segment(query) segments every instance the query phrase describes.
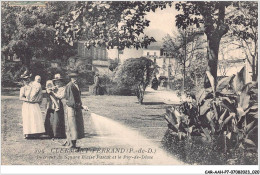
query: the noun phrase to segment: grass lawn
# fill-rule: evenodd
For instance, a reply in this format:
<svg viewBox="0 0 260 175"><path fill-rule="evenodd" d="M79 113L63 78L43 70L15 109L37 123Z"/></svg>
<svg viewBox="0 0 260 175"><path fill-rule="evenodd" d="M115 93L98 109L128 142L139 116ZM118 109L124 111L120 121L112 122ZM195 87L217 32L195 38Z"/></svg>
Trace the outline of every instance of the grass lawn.
<svg viewBox="0 0 260 175"><path fill-rule="evenodd" d="M61 158L59 154L53 153L53 150L57 148L64 148L57 143L48 138L28 140L23 139L21 109L22 103L18 99L19 92L2 93L1 105L2 139L2 164L7 165L13 164L18 165L65 165L69 164L74 165L101 164L124 164L127 162L112 162L108 160L100 160L87 158L85 159L77 159L82 154L67 152L62 154ZM161 115L165 112L165 108L169 105L157 101L148 94L145 96L144 105L138 105L136 96L90 96L85 93L82 97L83 104L88 106L91 112L114 120L140 133L150 140L159 144L163 137L167 128L166 122ZM93 148L102 147L103 143L94 136L98 135L94 131L92 119L89 112L84 112L85 138L81 139L78 143L79 146L87 148ZM44 99L41 108L44 116L46 99ZM59 140L58 142L60 143L65 140Z"/></svg>

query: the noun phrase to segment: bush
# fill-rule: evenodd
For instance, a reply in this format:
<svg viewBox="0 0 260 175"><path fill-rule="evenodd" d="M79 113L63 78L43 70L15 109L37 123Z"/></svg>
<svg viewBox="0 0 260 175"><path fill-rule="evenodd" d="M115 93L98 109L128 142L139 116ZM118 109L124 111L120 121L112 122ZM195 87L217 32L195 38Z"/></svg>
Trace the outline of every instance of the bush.
<svg viewBox="0 0 260 175"><path fill-rule="evenodd" d="M119 66L115 74L115 78L114 79L116 82L120 91L120 93L126 93L128 94L134 90L140 104L141 103L142 104L144 96L144 92L147 86L150 84L152 77L154 69L153 62L149 59L145 57L142 57L138 58L130 58L124 61L124 63Z"/></svg>
<svg viewBox="0 0 260 175"><path fill-rule="evenodd" d="M213 142L216 135L217 136L222 139L220 146L222 152L226 153L232 150L238 150L245 151L252 150L253 152L257 152L257 146L258 142L257 137L258 126L257 125L258 118L257 93L258 95L257 86L257 82L252 82L245 85L242 75L241 77L244 67L240 72L235 75L221 79L215 87L214 83L214 79L209 72L206 72L211 84L211 87L207 89L202 89L194 96L190 96L190 100L183 103L179 109L173 107L166 110L165 118L168 122L168 127L178 136L179 140L188 139L192 138L192 136L202 136L206 141Z"/></svg>
<svg viewBox="0 0 260 175"><path fill-rule="evenodd" d="M177 80L173 80L170 86L172 90L180 90L182 88L183 84L183 79L175 79ZM185 80L185 89L186 91L190 91L194 89L195 87L195 85L193 81L190 76L187 76Z"/></svg>
<svg viewBox="0 0 260 175"><path fill-rule="evenodd" d="M23 64L19 62L2 62L1 79L2 87L17 87L21 86L20 80L20 76L25 70L25 66L21 65Z"/></svg>
<svg viewBox="0 0 260 175"><path fill-rule="evenodd" d="M101 95L105 94L112 95L124 95L126 96L135 95L135 90L128 87L123 86L118 84L117 82L113 81L113 75L109 76L110 75L104 75L100 76L100 93Z"/></svg>

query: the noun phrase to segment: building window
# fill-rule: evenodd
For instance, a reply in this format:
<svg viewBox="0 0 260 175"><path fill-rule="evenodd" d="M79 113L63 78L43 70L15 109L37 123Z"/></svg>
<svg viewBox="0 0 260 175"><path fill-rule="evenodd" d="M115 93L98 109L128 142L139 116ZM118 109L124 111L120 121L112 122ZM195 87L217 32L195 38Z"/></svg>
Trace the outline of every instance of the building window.
<svg viewBox="0 0 260 175"><path fill-rule="evenodd" d="M154 52L154 56L156 56L156 52Z"/></svg>
<svg viewBox="0 0 260 175"><path fill-rule="evenodd" d="M150 55L148 51L147 54L148 57Z"/></svg>

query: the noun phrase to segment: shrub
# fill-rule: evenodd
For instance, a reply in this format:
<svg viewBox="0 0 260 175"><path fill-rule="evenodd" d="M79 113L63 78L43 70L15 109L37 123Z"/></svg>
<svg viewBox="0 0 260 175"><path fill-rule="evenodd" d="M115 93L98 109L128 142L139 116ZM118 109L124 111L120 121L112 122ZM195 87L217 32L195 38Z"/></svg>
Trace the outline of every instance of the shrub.
<svg viewBox="0 0 260 175"><path fill-rule="evenodd" d="M224 140L220 147L225 153L230 149L251 150L256 150L257 146L257 132L258 128L257 123L258 119L257 110L258 112L257 99L257 82L252 82L245 85L244 76L241 76L243 69L236 75L226 77L220 80L217 85L215 85L213 76L208 72L206 72L211 84L211 88L206 89L202 89L194 96L190 96L190 101L184 102L178 110L174 107L166 110L165 118L168 122L169 129L173 131L180 140L187 138L188 139L194 135L203 137L206 141L212 141L216 135Z"/></svg>
<svg viewBox="0 0 260 175"><path fill-rule="evenodd" d="M118 89L120 89L120 92L126 92L128 93L134 90L140 104L141 102L142 104L144 96L144 92L147 86L150 84L154 69L153 64L153 63L150 59L143 57L139 58L130 58L126 60L123 64L119 66L115 74L115 78L114 79L117 84Z"/></svg>
<svg viewBox="0 0 260 175"><path fill-rule="evenodd" d="M128 88L130 87L125 87L121 85L114 81L113 82L114 75L104 75L100 76L100 92L102 96L102 94L117 95L124 95L126 96L135 95L135 93L134 89Z"/></svg>
<svg viewBox="0 0 260 175"><path fill-rule="evenodd" d="M1 79L2 88L3 87L19 87L21 85L20 82L20 76L25 70L25 66L21 65L23 64L19 62L2 62Z"/></svg>

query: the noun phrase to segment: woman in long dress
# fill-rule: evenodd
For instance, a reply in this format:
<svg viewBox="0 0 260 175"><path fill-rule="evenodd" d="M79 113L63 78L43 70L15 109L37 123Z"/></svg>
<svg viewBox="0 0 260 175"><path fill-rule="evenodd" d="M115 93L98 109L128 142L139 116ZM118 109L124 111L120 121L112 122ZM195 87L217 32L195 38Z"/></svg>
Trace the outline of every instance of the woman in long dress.
<svg viewBox="0 0 260 175"><path fill-rule="evenodd" d="M27 71L20 77L24 80L23 81L24 86L20 89L20 100L23 101L22 110L23 126L23 130L24 138L27 138L31 136L37 136L45 132L44 123L42 116L41 110L39 104L41 103L42 99L42 90L39 86L34 84L35 83L30 83L31 73L30 75Z"/></svg>
<svg viewBox="0 0 260 175"><path fill-rule="evenodd" d="M61 74L56 74L53 80L48 80L46 84L46 89L48 95L47 114L46 112L45 126L46 134L50 136L52 139L56 138L60 139L61 138L66 138L65 128L64 111L62 100L63 97L64 99L65 91L65 87L62 86L62 79L60 75ZM51 88L50 86L50 82L52 82L55 87ZM49 87L47 87L48 84Z"/></svg>

